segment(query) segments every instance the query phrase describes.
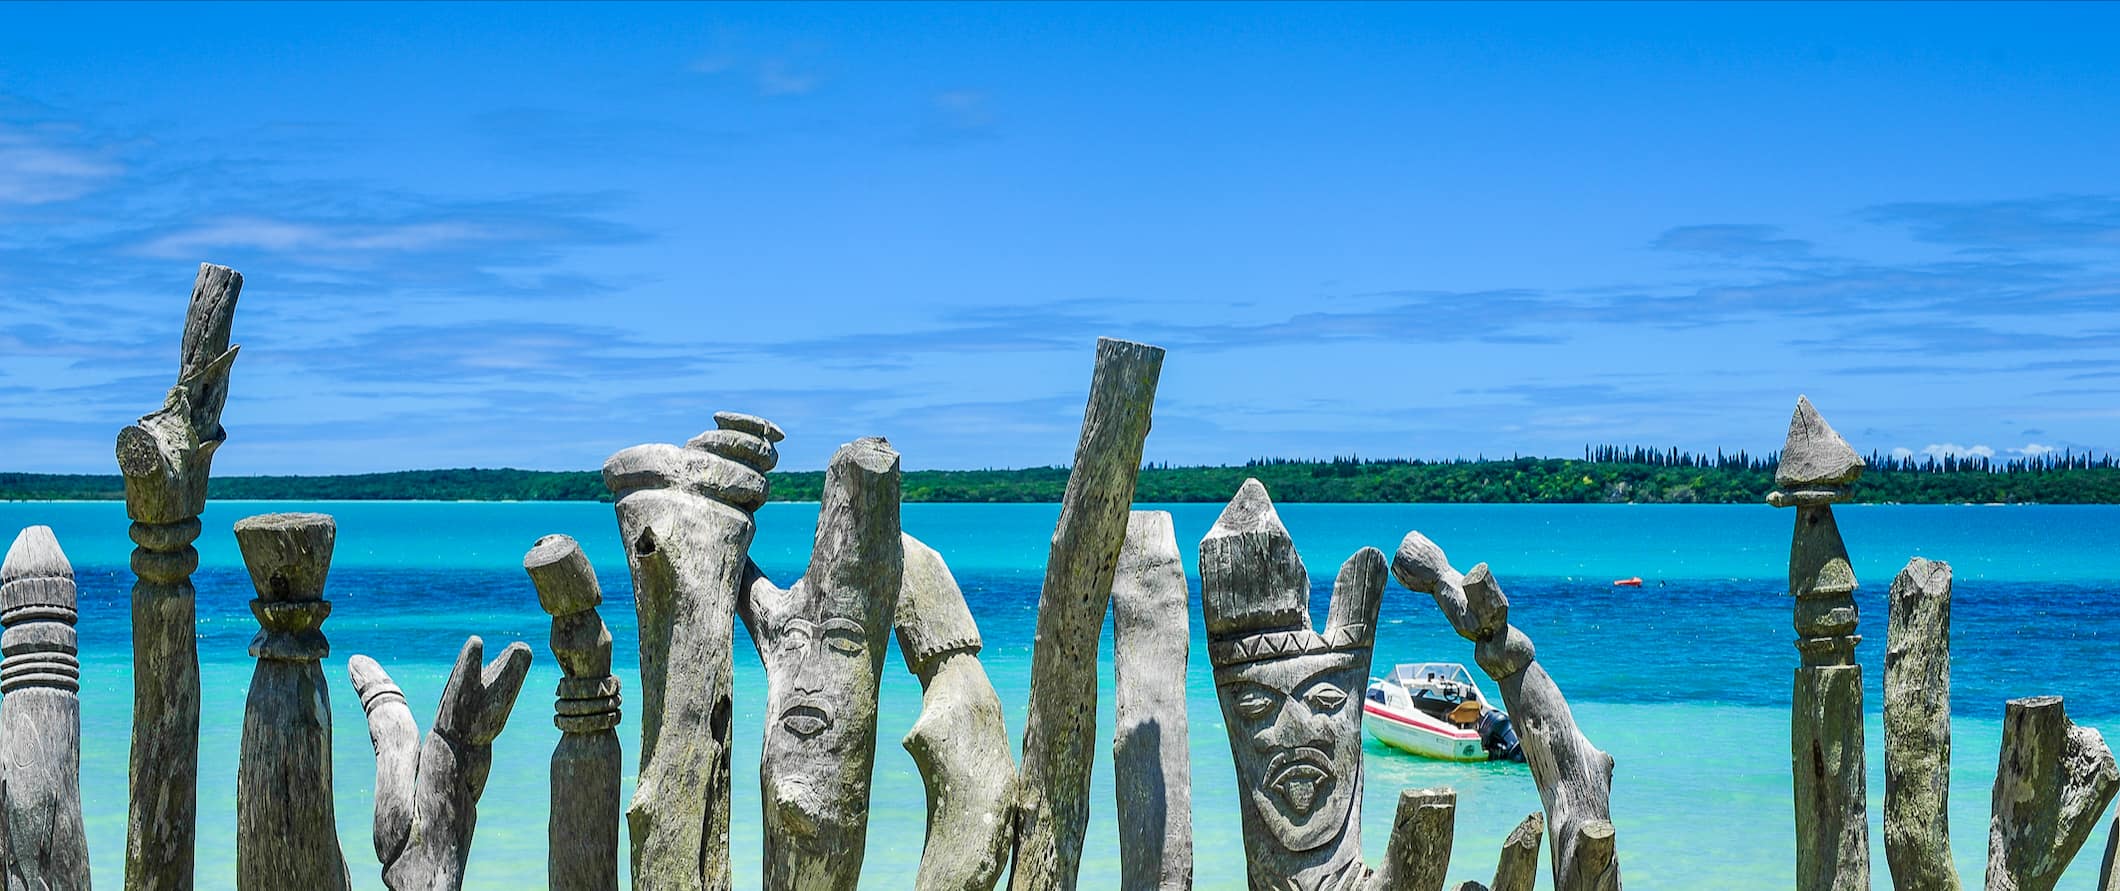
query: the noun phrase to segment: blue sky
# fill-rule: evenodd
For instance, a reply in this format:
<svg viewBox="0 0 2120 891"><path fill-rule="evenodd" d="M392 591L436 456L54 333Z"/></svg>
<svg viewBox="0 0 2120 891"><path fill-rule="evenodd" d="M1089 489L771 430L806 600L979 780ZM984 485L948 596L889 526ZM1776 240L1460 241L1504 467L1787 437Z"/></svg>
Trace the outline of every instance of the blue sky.
<svg viewBox="0 0 2120 891"><path fill-rule="evenodd" d="M0 4L0 469L111 473L114 431L161 401L196 262L224 262L246 273L223 473L319 473L450 466L590 467L635 441L683 441L720 408L767 414L788 428L784 467L814 468L848 438L887 435L914 468L1062 464L1070 458L1096 335L1142 339L1168 348L1149 460L1224 464L1256 456L1577 454L1588 441L1771 450L1801 391L1860 449L2028 451L2120 447L2120 6L1267 6L558 6L39 6Z"/></svg>

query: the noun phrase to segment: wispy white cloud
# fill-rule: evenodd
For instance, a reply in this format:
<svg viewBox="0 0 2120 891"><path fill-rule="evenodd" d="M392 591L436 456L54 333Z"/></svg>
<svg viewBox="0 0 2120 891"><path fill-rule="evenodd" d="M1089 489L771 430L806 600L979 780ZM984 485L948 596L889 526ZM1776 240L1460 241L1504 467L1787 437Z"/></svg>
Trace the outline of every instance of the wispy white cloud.
<svg viewBox="0 0 2120 891"><path fill-rule="evenodd" d="M241 249L289 253L390 253L431 251L457 246L467 242L493 240L506 235L493 227L459 221L441 221L390 225L318 224L257 217L236 217L156 235L138 247L145 256L180 259Z"/></svg>
<svg viewBox="0 0 2120 891"><path fill-rule="evenodd" d="M35 130L16 129L0 126L0 204L35 205L66 201L86 195L122 172L120 165L90 149L63 144Z"/></svg>
<svg viewBox="0 0 2120 891"><path fill-rule="evenodd" d="M1934 458L1955 457L1961 458L1970 457L1993 458L1996 453L1992 447L1982 444L1967 446L1947 442L1938 444L1929 444L1919 450L1919 454ZM1898 456L1904 449L1894 449L1894 455Z"/></svg>
<svg viewBox="0 0 2120 891"><path fill-rule="evenodd" d="M2010 453L2034 458L2050 454L2058 450L2055 447L2034 442L2021 447L2014 447L2006 450Z"/></svg>

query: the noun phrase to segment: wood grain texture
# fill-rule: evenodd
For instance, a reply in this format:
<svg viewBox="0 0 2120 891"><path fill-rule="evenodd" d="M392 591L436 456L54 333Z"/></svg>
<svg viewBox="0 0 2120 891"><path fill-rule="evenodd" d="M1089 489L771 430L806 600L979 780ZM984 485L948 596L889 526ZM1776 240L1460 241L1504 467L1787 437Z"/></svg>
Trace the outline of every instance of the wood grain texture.
<svg viewBox="0 0 2120 891"><path fill-rule="evenodd" d="M50 527L32 526L18 534L0 566L0 654L0 751L7 755L0 763L0 853L4 853L5 887L51 891L88 891L90 871L80 797L80 666L76 633L77 595L72 568Z"/></svg>
<svg viewBox="0 0 2120 891"><path fill-rule="evenodd" d="M1360 830L1363 779L1362 696L1370 665L1376 618L1387 576L1383 555L1366 547L1349 558L1338 573L1323 630L1311 626L1309 577L1263 485L1247 479L1200 544L1201 600L1211 665L1233 755L1249 886L1255 890L1364 888L1371 875L1361 856Z"/></svg>
<svg viewBox="0 0 2120 891"><path fill-rule="evenodd" d="M225 267L202 263L191 295L181 340L178 378L161 407L118 433L115 455L123 475L134 550L131 563L137 579L132 592L134 704L132 742L129 761L125 886L130 891L185 891L193 886L198 754L199 688L194 592L190 578L199 560L191 543L198 537L212 458L227 436L219 420L229 389L229 371L238 349L230 344L232 319L242 284L242 275Z"/></svg>
<svg viewBox="0 0 2120 891"><path fill-rule="evenodd" d="M633 888L637 891L724 891L731 886L728 849L733 633L737 603L756 526L751 512L766 499L766 472L776 464L780 428L753 416L719 412L714 418L721 435L695 437L686 447L657 444L630 447L610 457L603 470L627 553L638 620L642 739L635 791L627 810Z"/></svg>
<svg viewBox="0 0 2120 891"><path fill-rule="evenodd" d="M757 575L749 579L738 608L767 672L768 699L760 772L765 850L763 887L777 891L850 891L857 886L864 855L876 739L877 693L901 587L904 550L900 527L900 463L898 453L880 438L864 438L840 447L828 463L810 562L803 578L784 591Z"/></svg>
<svg viewBox="0 0 2120 891"><path fill-rule="evenodd" d="M923 778L928 808L925 840L914 886L918 891L990 891L1008 865L1013 826L1016 769L1000 700L977 657L982 645L979 631L955 579L940 554L908 535L902 537L904 552L901 588L895 621L900 650L909 670L918 677L924 690L921 714L902 742Z"/></svg>
<svg viewBox="0 0 2120 891"><path fill-rule="evenodd" d="M2120 788L2120 768L2097 730L2072 724L2058 695L2013 699L2007 703L1999 768L1993 788L1986 880L1989 891L2052 891Z"/></svg>
<svg viewBox="0 0 2120 891"><path fill-rule="evenodd" d="M1016 823L1011 891L1070 891L1075 888L1089 808L1090 776L1097 740L1098 647L1142 457L1164 354L1159 347L1100 337L1081 432L1051 545L1036 623L1036 640L1019 779L1020 809Z"/></svg>
<svg viewBox="0 0 2120 891"><path fill-rule="evenodd" d="M1385 858L1370 885L1371 891L1442 891L1446 881L1454 838L1456 795L1451 789L1401 790Z"/></svg>
<svg viewBox="0 0 2120 891"><path fill-rule="evenodd" d="M552 618L550 646L564 673L556 693L554 724L563 731L550 760L550 802L548 820L548 888L554 891L614 891L618 886L618 830L621 820L622 749L615 729L621 718L620 684L611 672L613 637L595 608L603 601L593 568L576 540L566 535L550 535L540 539L524 557L523 565L538 593L541 606Z"/></svg>
<svg viewBox="0 0 2120 891"><path fill-rule="evenodd" d="M1121 866L1120 887L1126 891L1183 891L1192 887L1193 864L1188 723L1186 709L1186 679L1190 634L1189 591L1170 513L1161 511L1133 511L1130 515L1112 592L1116 724L1113 755Z"/></svg>
<svg viewBox="0 0 2120 891"><path fill-rule="evenodd" d="M349 662L349 673L366 713L377 760L373 838L385 885L393 891L457 891L461 886L476 824L477 802L487 782L492 763L491 744L505 726L533 657L527 643L515 642L482 668L483 641L474 635L463 645L443 693L433 726L422 742L401 690L375 660L357 654Z"/></svg>
<svg viewBox="0 0 2120 891"><path fill-rule="evenodd" d="M262 627L248 649L257 662L249 689L243 724L237 794L237 887L248 891L342 891L352 886L338 840L334 806L330 701L320 661L330 650L320 627L331 611L323 593L335 541L335 522L324 514L284 513L249 517L235 523L235 535L257 594L249 606Z"/></svg>
<svg viewBox="0 0 2120 891"><path fill-rule="evenodd" d="M1613 759L1583 736L1558 685L1538 662L1532 642L1508 621L1509 601L1484 562L1463 575L1453 568L1441 548L1417 531L1405 535L1392 562L1393 573L1408 589L1431 594L1457 634L1475 643L1475 662L1493 680L1520 736L1525 758L1542 801L1552 842L1554 880L1559 891L1583 891L1621 887L1616 852L1592 852L1606 859L1598 864L1577 863L1586 854L1577 847L1585 837L1583 827L1602 822L1608 840Z"/></svg>
<svg viewBox="0 0 2120 891"><path fill-rule="evenodd" d="M1951 754L1949 634L1952 575L1948 564L1914 557L1893 581L1888 599L1888 629L1884 670L1885 795L1884 804L1884 838L1887 862L1896 887L1954 891L1961 886L1950 852L1948 804Z"/></svg>

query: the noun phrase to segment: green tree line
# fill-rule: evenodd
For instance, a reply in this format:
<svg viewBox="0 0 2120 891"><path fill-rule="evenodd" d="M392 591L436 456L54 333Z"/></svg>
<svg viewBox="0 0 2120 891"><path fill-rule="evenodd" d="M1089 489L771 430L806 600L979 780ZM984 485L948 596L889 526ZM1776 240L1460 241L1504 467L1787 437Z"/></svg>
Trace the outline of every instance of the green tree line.
<svg viewBox="0 0 2120 891"><path fill-rule="evenodd" d="M1222 502L1248 477L1258 477L1282 502L1471 503L1759 503L1772 490L1775 455L1715 454L1606 446L1586 448L1584 459L1523 457L1435 461L1342 457L1325 460L1258 459L1239 466L1176 467L1154 463L1142 469L1135 498L1142 502ZM1979 457L1910 458L1872 455L1869 469L1854 489L1854 501L1874 503L2120 503L2120 465L2111 457L2063 453L2008 461ZM598 472L500 469L447 469L329 476L231 476L212 479L211 497L234 500L610 500ZM902 479L903 497L908 502L1058 502L1069 474L1063 466L1016 469L907 471ZM0 500L118 500L124 496L121 476L0 473ZM770 474L773 500L815 501L822 491L823 471L795 471Z"/></svg>

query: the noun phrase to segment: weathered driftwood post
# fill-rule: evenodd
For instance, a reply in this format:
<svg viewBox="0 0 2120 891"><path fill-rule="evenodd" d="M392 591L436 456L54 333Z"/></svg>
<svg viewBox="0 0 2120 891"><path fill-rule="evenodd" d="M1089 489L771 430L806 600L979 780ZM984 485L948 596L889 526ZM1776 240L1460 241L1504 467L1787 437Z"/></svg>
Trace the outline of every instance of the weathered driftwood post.
<svg viewBox="0 0 2120 891"><path fill-rule="evenodd" d="M229 343L231 323L243 279L232 269L202 263L194 285L181 342L179 375L161 408L118 433L115 456L124 477L136 580L132 593L134 677L125 886L132 891L175 891L193 886L199 704L199 672L196 648L195 595L190 579L199 559L191 543L199 536L212 456L227 436L219 421L228 393L230 367L238 350Z"/></svg>
<svg viewBox="0 0 2120 891"><path fill-rule="evenodd" d="M612 492L634 588L640 648L642 741L635 791L627 812L633 887L639 891L696 891L731 887L728 856L732 654L736 604L755 527L752 512L767 499L766 472L776 465L781 429L760 417L725 412L715 414L717 429L701 433L682 448L665 444L638 445L618 452L603 467L605 486Z"/></svg>
<svg viewBox="0 0 2120 891"><path fill-rule="evenodd" d="M1189 640L1189 592L1170 514L1162 511L1132 511L1113 584L1116 733L1113 748L1121 863L1121 888L1130 891L1184 891L1191 888L1193 871L1188 731L1185 687Z"/></svg>
<svg viewBox="0 0 2120 891"><path fill-rule="evenodd" d="M1539 852L1545 827L1543 813L1534 812L1526 817L1505 839L1491 885L1491 891L1531 891L1535 888Z"/></svg>
<svg viewBox="0 0 2120 891"><path fill-rule="evenodd" d="M1508 600L1484 562L1461 576L1450 564L1441 549L1417 531L1408 533L1393 559L1393 573L1407 589L1431 594L1457 634L1475 642L1475 661L1496 684L1521 738L1526 761L1540 794L1552 839L1554 877L1559 891L1588 891L1620 888L1619 864L1613 852L1609 805L1613 759L1583 736L1558 686L1537 661L1532 641L1508 622Z"/></svg>
<svg viewBox="0 0 2120 891"><path fill-rule="evenodd" d="M76 634L77 602L73 571L50 527L32 526L19 533L0 564L0 654L0 752L6 753L0 772L0 850L5 852L5 886L43 891L89 891L90 873L80 798L80 706L78 696L80 672Z"/></svg>
<svg viewBox="0 0 2120 891"><path fill-rule="evenodd" d="M1363 775L1360 701L1370 665L1375 622L1386 578L1383 554L1372 547L1356 552L1339 571L1323 632L1313 630L1309 611L1310 579L1262 484L1247 479L1200 545L1201 596L1210 659L1234 757L1250 887L1256 891L1357 887L1368 878L1359 843Z"/></svg>
<svg viewBox="0 0 2120 891"><path fill-rule="evenodd" d="M350 888L350 877L339 844L333 803L332 734L329 696L320 661L330 650L321 628L332 607L323 595L335 541L335 523L330 516L310 513L282 513L249 517L237 522L233 530L257 595L249 604L261 627L248 649L257 661L246 702L237 792L237 887L305 891Z"/></svg>
<svg viewBox="0 0 2120 891"><path fill-rule="evenodd" d="M1799 397L1768 502L1797 510L1790 560L1790 593L1795 599L1795 623L1800 664L1795 673L1792 732L1798 891L1855 891L1868 888L1870 862L1866 808L1862 677L1854 655L1858 616L1853 594L1857 584L1830 506L1851 496L1848 488L1865 469L1861 458L1819 415L1806 398Z"/></svg>
<svg viewBox="0 0 2120 891"><path fill-rule="evenodd" d="M925 843L915 882L916 891L989 891L1008 863L1013 814L1015 768L1000 700L977 657L982 637L955 580L939 553L908 535L903 537L903 573L895 623L900 650L909 670L919 678L924 691L922 712L903 742L923 777L928 805Z"/></svg>
<svg viewBox="0 0 2120 891"><path fill-rule="evenodd" d="M575 539L564 534L542 537L524 557L524 566L537 591L541 607L552 616L551 648L565 675L557 687L554 722L564 732L549 761L551 793L548 823L548 887L554 891L615 891L618 884L617 834L621 818L622 751L615 729L622 717L619 679L611 674L613 638L596 609L603 599L592 567Z"/></svg>
<svg viewBox="0 0 2120 891"><path fill-rule="evenodd" d="M2008 701L2000 762L1993 790L1986 880L1989 891L2051 891L2120 788L2120 770L2098 731L2072 724L2065 713L2061 696L2041 696Z"/></svg>
<svg viewBox="0 0 2120 891"><path fill-rule="evenodd" d="M1071 472L1050 549L1039 609L1020 776L1020 800L1010 881L1012 891L1068 891L1076 886L1089 805L1089 775L1095 752L1098 681L1097 651L1139 470L1164 353L1159 347L1100 337L1089 396Z"/></svg>
<svg viewBox="0 0 2120 891"><path fill-rule="evenodd" d="M841 446L827 466L811 560L803 578L785 591L753 572L738 607L768 673L768 718L760 764L764 826L764 887L771 889L855 889L864 855L880 678L900 591L904 550L899 523L900 457L882 438L864 438Z"/></svg>
<svg viewBox="0 0 2120 891"><path fill-rule="evenodd" d="M377 759L373 837L385 885L393 891L457 891L461 886L476 823L476 806L491 769L491 743L503 729L532 660L528 644L514 642L482 669L483 641L475 635L464 644L443 693L434 723L423 744L401 690L372 658L356 654L348 663L353 685L364 706Z"/></svg>
<svg viewBox="0 0 2120 891"><path fill-rule="evenodd" d="M1890 589L1884 680L1885 781L1884 830L1887 861L1896 887L1955 891L1960 885L1949 847L1948 799L1950 772L1950 705L1949 626L1952 576L1949 564L1915 558L1895 577Z"/></svg>
<svg viewBox="0 0 2120 891"><path fill-rule="evenodd" d="M1443 789L1401 790L1385 860L1376 873L1370 887L1371 891L1443 891L1453 843L1456 797L1454 790Z"/></svg>

